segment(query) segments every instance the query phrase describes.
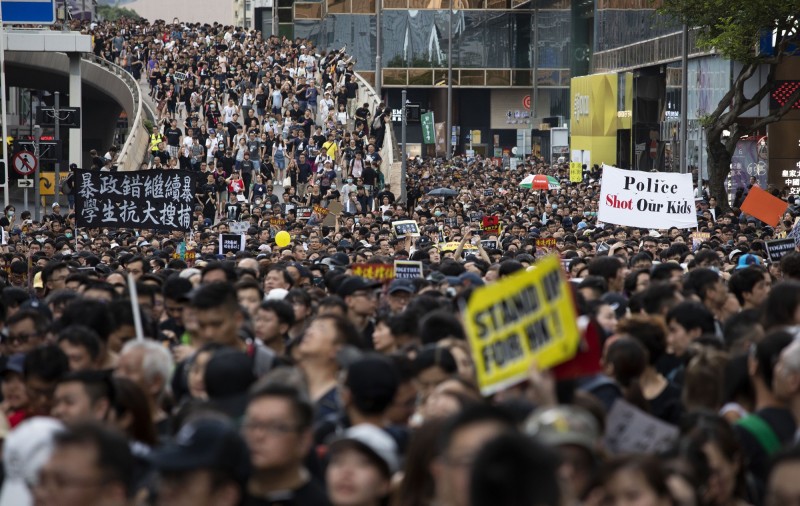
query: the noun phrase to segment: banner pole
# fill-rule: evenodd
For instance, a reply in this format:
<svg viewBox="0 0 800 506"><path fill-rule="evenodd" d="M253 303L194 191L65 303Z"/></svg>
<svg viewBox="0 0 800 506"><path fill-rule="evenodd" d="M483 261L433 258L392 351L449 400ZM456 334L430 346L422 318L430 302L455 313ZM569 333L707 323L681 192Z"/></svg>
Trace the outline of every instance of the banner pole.
<svg viewBox="0 0 800 506"><path fill-rule="evenodd" d="M136 340L140 342L144 340L143 328L136 286L136 282L132 274L128 272L128 285L132 309L133 313L136 336Z"/></svg>

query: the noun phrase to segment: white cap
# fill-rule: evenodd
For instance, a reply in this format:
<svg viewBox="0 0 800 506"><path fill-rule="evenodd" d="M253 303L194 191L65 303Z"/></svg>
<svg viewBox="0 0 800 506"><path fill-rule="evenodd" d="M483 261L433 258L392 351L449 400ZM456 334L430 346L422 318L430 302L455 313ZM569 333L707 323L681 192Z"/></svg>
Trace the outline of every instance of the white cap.
<svg viewBox="0 0 800 506"><path fill-rule="evenodd" d="M44 417L35 417L20 423L8 436L5 440L3 455L3 461L5 469L5 477L0 495L0 506L27 506L33 504L33 499L27 484L35 481L41 468L49 459L54 447L54 436L63 429L62 423L55 419Z"/></svg>
<svg viewBox="0 0 800 506"><path fill-rule="evenodd" d="M201 270L196 268L188 268L183 270L178 274L180 278L187 279L188 279L197 274L201 274Z"/></svg>
<svg viewBox="0 0 800 506"><path fill-rule="evenodd" d="M395 441L386 431L375 425L364 423L350 427L345 431L343 437L332 444L334 446L342 442L349 441L354 442L371 452L386 464L391 475L399 469L399 465L397 445Z"/></svg>

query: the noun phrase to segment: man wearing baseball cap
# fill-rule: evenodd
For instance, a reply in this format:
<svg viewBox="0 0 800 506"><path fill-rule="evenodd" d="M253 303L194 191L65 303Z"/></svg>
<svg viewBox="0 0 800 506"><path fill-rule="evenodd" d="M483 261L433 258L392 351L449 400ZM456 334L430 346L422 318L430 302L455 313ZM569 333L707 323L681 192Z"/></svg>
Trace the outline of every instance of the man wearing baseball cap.
<svg viewBox="0 0 800 506"><path fill-rule="evenodd" d="M232 423L223 418L209 416L190 420L178 433L173 442L153 452L149 457L152 464L160 474L159 489L159 504L178 506L186 505L193 506L235 506L241 504L244 497L246 485L251 473L250 457L247 445Z"/></svg>
<svg viewBox="0 0 800 506"><path fill-rule="evenodd" d="M374 324L373 319L377 306L377 298L376 289L380 287L380 283L374 282L358 276L352 276L344 279L339 285L337 293L345 302L348 308L348 317L359 332L362 337L363 342L367 343L371 342L371 338L374 331Z"/></svg>

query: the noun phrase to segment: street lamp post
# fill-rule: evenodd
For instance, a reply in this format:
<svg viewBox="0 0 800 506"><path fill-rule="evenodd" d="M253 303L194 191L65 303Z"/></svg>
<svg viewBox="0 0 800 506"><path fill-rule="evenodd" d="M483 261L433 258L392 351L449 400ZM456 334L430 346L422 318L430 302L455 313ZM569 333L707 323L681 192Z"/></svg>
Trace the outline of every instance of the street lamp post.
<svg viewBox="0 0 800 506"><path fill-rule="evenodd" d="M407 169L407 147L406 143L407 119L407 90L403 89L401 93L401 108L402 112L401 127L401 164L400 201L407 205L407 191L406 187Z"/></svg>
<svg viewBox="0 0 800 506"><path fill-rule="evenodd" d="M532 90L530 108L530 154L532 158L534 153L533 144L533 133L534 121L538 100L538 81L537 77L538 65L538 38L539 34L538 25L538 5L537 0L531 0L532 12L532 75Z"/></svg>
<svg viewBox="0 0 800 506"><path fill-rule="evenodd" d="M448 0L448 70L447 81L448 85L447 94L447 111L446 152L446 159L449 160L452 156L452 146L451 141L453 125L452 110L453 104L452 73L452 38L453 0Z"/></svg>
<svg viewBox="0 0 800 506"><path fill-rule="evenodd" d="M382 0L376 0L376 46L375 69L375 89L379 102L382 98L382 7Z"/></svg>
<svg viewBox="0 0 800 506"><path fill-rule="evenodd" d="M42 128L39 124L33 126L34 140L34 153L36 160L34 175L34 221L39 222L41 215L40 174L41 163L39 162L40 156L40 142L42 134Z"/></svg>
<svg viewBox="0 0 800 506"><path fill-rule="evenodd" d="M688 68L688 25L684 22L682 30L681 82L680 115L680 134L679 138L680 173L687 173L688 169L688 148L687 144L688 134L687 130L688 128Z"/></svg>

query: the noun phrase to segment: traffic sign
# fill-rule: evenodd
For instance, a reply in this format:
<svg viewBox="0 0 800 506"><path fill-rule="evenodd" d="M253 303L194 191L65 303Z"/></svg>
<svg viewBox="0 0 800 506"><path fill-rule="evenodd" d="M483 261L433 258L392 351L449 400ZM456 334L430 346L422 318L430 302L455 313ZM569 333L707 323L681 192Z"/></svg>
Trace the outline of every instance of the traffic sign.
<svg viewBox="0 0 800 506"><path fill-rule="evenodd" d="M59 191L64 181L69 177L70 173L62 170L59 175L58 183L56 182L55 173L53 172L40 172L40 195L44 196L55 195L57 191Z"/></svg>
<svg viewBox="0 0 800 506"><path fill-rule="evenodd" d="M34 173L38 165L38 161L34 154L28 151L22 151L14 155L12 165L16 173L22 176L27 176Z"/></svg>
<svg viewBox="0 0 800 506"><path fill-rule="evenodd" d="M54 24L56 21L56 9L55 0L28 0L26 1L2 1L2 19L4 23L13 24Z"/></svg>
<svg viewBox="0 0 800 506"><path fill-rule="evenodd" d="M33 188L33 179L23 178L25 179L19 179L18 182L18 187L21 188Z"/></svg>

